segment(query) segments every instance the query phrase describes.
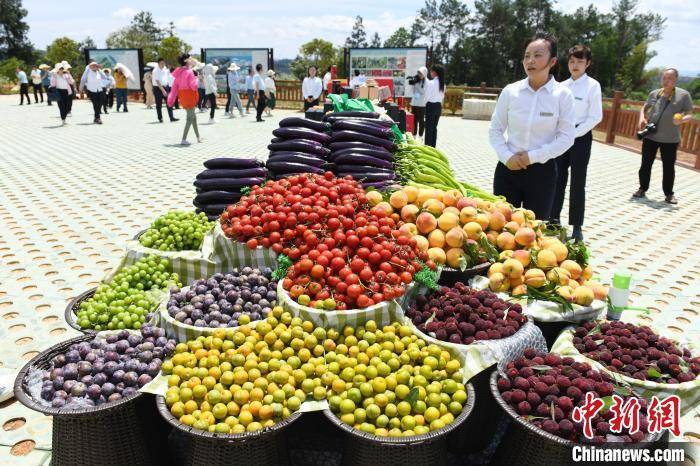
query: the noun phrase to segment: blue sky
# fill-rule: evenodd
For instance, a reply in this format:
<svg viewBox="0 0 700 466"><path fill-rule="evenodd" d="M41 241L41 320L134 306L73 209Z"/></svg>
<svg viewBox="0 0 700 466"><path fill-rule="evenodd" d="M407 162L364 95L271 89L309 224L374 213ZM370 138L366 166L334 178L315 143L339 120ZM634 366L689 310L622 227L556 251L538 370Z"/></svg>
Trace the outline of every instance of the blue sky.
<svg viewBox="0 0 700 466"><path fill-rule="evenodd" d="M228 2L205 0L188 3L159 0L140 2L130 0L103 2L24 0L23 5L28 11L27 21L30 27L29 37L36 46L43 48L56 37L64 35L80 40L88 35L94 38L99 46L104 46L104 41L109 32L128 24L133 14L143 8L152 12L157 22L164 25L171 21L175 22L177 33L197 50L201 47L273 47L276 58L294 58L301 44L315 37L321 37L340 45L351 30L355 15L362 15L369 37L377 31L383 40L400 26L410 26L418 9L423 5L422 1L373 0L333 1L306 1L264 2L260 1ZM676 66L685 74L700 74L700 54L689 52L700 49L700 0L641 0L639 11L656 11L668 18L663 38L651 46L659 54L651 62L651 66ZM559 0L555 5L566 12L591 3L583 0ZM599 9L609 12L613 0L601 0L595 2ZM473 0L466 3L471 7Z"/></svg>

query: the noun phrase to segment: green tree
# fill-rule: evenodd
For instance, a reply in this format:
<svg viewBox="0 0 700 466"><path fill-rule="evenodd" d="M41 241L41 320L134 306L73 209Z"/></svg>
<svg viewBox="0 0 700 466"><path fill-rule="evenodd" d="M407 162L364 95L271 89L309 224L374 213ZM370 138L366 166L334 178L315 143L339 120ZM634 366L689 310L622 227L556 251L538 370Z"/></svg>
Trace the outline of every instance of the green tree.
<svg viewBox="0 0 700 466"><path fill-rule="evenodd" d="M365 29L363 24L363 20L362 16L358 15L355 20L350 36L347 37L345 43L345 47L352 48L358 48L367 47L368 43L367 42Z"/></svg>
<svg viewBox="0 0 700 466"><path fill-rule="evenodd" d="M381 47L381 39L378 33L376 31L372 38L370 43L370 47Z"/></svg>
<svg viewBox="0 0 700 466"><path fill-rule="evenodd" d="M11 57L7 59L0 62L0 78L1 78L10 82L17 82L16 73L16 68L18 67L22 69L26 72L28 71L25 63L21 60L15 57Z"/></svg>
<svg viewBox="0 0 700 466"><path fill-rule="evenodd" d="M45 58L50 66L65 60L72 65L73 69L77 72L81 68L80 64L85 62L79 49L79 43L67 37L58 37L48 46Z"/></svg>
<svg viewBox="0 0 700 466"><path fill-rule="evenodd" d="M308 66L315 65L318 69L321 76L329 66L337 63L338 59L338 51L331 42L319 38L315 38L300 47L299 55L294 59L290 65L291 72L296 78L301 79L307 75Z"/></svg>
<svg viewBox="0 0 700 466"><path fill-rule="evenodd" d="M27 15L27 10L22 7L21 0L0 0L0 60L10 57L14 57L27 62L33 62L35 58L33 50L33 46L26 36L29 28L24 19Z"/></svg>
<svg viewBox="0 0 700 466"><path fill-rule="evenodd" d="M625 57L618 73L617 80L622 89L628 93L642 88L646 81L650 80L651 76L645 74L644 69L646 65L657 53L653 51L649 51L646 43L642 42L634 47L631 54Z"/></svg>
<svg viewBox="0 0 700 466"><path fill-rule="evenodd" d="M511 2L507 0L476 0L474 5L475 13L474 21L476 25L473 35L472 47L473 61L469 76L476 82L484 81L491 85L500 86L506 84L511 78L515 64L509 61L512 54L512 45L510 41L510 29L514 19L512 13Z"/></svg>
<svg viewBox="0 0 700 466"><path fill-rule="evenodd" d="M139 48L143 49L144 61L154 61L157 57L157 49L160 42L165 36L164 30L157 26L150 12L141 11L134 16L129 26L124 27L109 34L106 39L106 45L110 48Z"/></svg>
<svg viewBox="0 0 700 466"><path fill-rule="evenodd" d="M401 26L390 36L386 39L384 43L384 47L408 47L413 46L413 39L410 33L405 27Z"/></svg>
<svg viewBox="0 0 700 466"><path fill-rule="evenodd" d="M192 48L190 44L186 43L176 36L169 36L161 40L157 49L157 55L165 59L166 63L173 65L177 64L177 60L180 55L190 52Z"/></svg>

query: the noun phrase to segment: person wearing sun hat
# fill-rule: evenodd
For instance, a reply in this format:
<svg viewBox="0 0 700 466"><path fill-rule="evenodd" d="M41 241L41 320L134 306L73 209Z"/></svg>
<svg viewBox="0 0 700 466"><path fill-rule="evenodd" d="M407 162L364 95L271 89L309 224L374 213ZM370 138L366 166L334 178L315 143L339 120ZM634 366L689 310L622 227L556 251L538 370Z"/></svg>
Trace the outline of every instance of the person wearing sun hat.
<svg viewBox="0 0 700 466"><path fill-rule="evenodd" d="M86 90L89 97L93 105L94 113L94 123L98 124L102 124L101 116L102 104L104 97L104 80L106 79L105 75L102 71L100 65L92 60L86 67L80 81L80 90Z"/></svg>
<svg viewBox="0 0 700 466"><path fill-rule="evenodd" d="M210 109L210 115L209 124L213 124L216 122L214 118L216 107L216 103L217 85L215 75L219 67L211 64L206 64L203 69L203 78L205 86L205 100L208 104Z"/></svg>
<svg viewBox="0 0 700 466"><path fill-rule="evenodd" d="M55 98L50 90L50 86L51 74L50 72L51 68L48 64L43 63L38 67L42 74L42 79L41 83L45 92L47 96L47 105L51 106L52 102Z"/></svg>
<svg viewBox="0 0 700 466"><path fill-rule="evenodd" d="M265 79L266 103L266 112L267 116L272 116L271 112L275 107L276 101L275 97L276 89L274 77L276 73L271 69L267 71L267 76Z"/></svg>
<svg viewBox="0 0 700 466"><path fill-rule="evenodd" d="M114 100L114 94L115 80L109 68L106 68L102 71L105 75L104 86L104 90L105 94L103 100L103 112L108 115L108 107L110 110L113 106Z"/></svg>
<svg viewBox="0 0 700 466"><path fill-rule="evenodd" d="M71 92L68 97L67 108L67 116L70 117L72 116L72 105L78 90L74 79L71 80L70 84L71 88ZM68 71L70 75L72 67L69 62L63 60L60 64L61 67ZM72 73L70 77L72 78Z"/></svg>
<svg viewBox="0 0 700 466"><path fill-rule="evenodd" d="M236 106L241 117L245 116L239 94L239 84L240 76L238 72L240 68L236 63L232 63L227 69L227 77L230 99L227 106L227 111L229 114L229 118L235 118L233 111L233 106Z"/></svg>
<svg viewBox="0 0 700 466"><path fill-rule="evenodd" d="M57 97L57 104L59 109L60 117L62 121L62 125L66 125L66 118L69 112L69 106L73 92L74 81L69 71L69 68L65 67L64 63L57 63L52 71L50 81L50 88L55 89Z"/></svg>

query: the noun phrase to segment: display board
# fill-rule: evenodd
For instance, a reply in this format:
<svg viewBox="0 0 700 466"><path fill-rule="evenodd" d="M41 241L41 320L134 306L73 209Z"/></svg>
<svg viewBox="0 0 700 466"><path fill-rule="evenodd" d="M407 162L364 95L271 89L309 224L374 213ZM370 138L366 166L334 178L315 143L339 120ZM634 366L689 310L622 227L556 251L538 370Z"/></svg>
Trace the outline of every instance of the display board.
<svg viewBox="0 0 700 466"><path fill-rule="evenodd" d="M142 90L143 86L143 60L142 49L85 49L86 63L94 61L103 66L103 68L109 68L113 71L116 64L121 63L127 67L132 73L134 77L126 82L128 90Z"/></svg>
<svg viewBox="0 0 700 466"><path fill-rule="evenodd" d="M227 86L227 69L230 64L234 63L240 67L238 71L239 76L238 87L239 91L246 92L245 79L248 74L248 69L252 67L254 69L257 64L262 64L264 74L272 66L273 54L273 49L263 48L203 48L201 51L202 63L211 64L219 67L216 74L217 86L219 92L226 92Z"/></svg>
<svg viewBox="0 0 700 466"><path fill-rule="evenodd" d="M352 79L356 69L368 79L374 77L393 78L395 96L405 96L409 97L413 94L407 78L415 75L419 68L427 65L428 47L416 47L412 48L349 48L349 61L348 78Z"/></svg>

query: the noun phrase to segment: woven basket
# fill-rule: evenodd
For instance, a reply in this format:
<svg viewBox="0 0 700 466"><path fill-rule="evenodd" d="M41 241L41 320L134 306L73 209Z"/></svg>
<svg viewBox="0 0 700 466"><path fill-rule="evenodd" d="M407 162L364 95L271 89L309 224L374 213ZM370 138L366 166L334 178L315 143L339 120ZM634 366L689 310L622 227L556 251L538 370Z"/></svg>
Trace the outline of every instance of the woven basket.
<svg viewBox="0 0 700 466"><path fill-rule="evenodd" d="M90 299L95 293L98 287L94 287L80 294L69 302L65 310L64 317L69 326L85 334L95 334L97 331L90 329L84 329L78 325L76 317L77 317L77 312L80 308L81 303Z"/></svg>
<svg viewBox="0 0 700 466"><path fill-rule="evenodd" d="M395 465L399 466L412 465L447 465L447 438L448 434L461 426L470 416L474 407L475 399L474 388L470 382L466 386L467 394L467 401L460 415L456 417L455 421L442 429L422 435L409 437L385 437L373 435L356 429L344 423L333 413L329 410L323 411L328 419L346 433L343 455L343 465Z"/></svg>
<svg viewBox="0 0 700 466"><path fill-rule="evenodd" d="M239 464L264 466L269 465L289 465L289 455L284 429L300 417L302 413L297 411L271 428L249 433L237 434L228 434L212 433L194 428L183 424L171 414L162 395L157 395L156 399L157 407L160 414L177 432L184 434L187 438L184 455L184 465L205 465L209 466Z"/></svg>
<svg viewBox="0 0 700 466"><path fill-rule="evenodd" d="M151 399L139 393L129 398L87 409L64 409L47 407L32 398L25 390L25 380L28 370L32 367L47 369L53 356L65 352L72 344L91 340L94 335L83 335L60 343L42 352L29 361L19 372L14 385L14 396L24 405L31 409L53 417L52 450L52 465L101 465L105 466L138 465L148 465L152 463L148 448L149 440L145 435L149 433L144 429L142 421L144 414L141 403Z"/></svg>
<svg viewBox="0 0 700 466"><path fill-rule="evenodd" d="M476 265L464 270L454 269L446 266L442 268L442 272L437 283L442 286L452 286L459 281L467 285L470 278L479 275L485 275L492 263L487 262L485 263Z"/></svg>
<svg viewBox="0 0 700 466"><path fill-rule="evenodd" d="M510 425L496 453L493 464L516 464L526 466L548 466L573 465L572 450L576 443L546 432L521 418L510 405L503 400L497 387L498 372L494 372L490 379L490 388L495 400L511 419ZM622 447L628 448L660 448L668 441L668 433L659 433L649 434L642 444L607 443L606 448Z"/></svg>

